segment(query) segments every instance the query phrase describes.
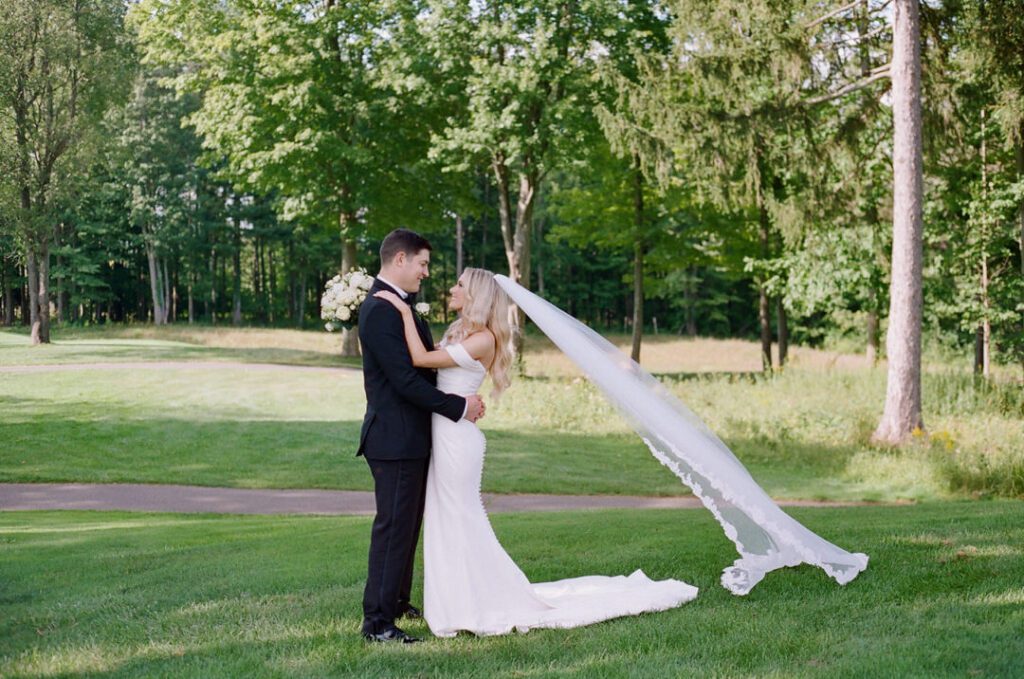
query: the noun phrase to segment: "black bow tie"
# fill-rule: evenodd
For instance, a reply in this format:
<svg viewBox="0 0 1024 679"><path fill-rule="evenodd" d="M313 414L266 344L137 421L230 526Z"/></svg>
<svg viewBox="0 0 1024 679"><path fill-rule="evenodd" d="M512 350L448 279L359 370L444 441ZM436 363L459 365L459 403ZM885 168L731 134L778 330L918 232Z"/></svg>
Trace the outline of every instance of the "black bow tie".
<svg viewBox="0 0 1024 679"><path fill-rule="evenodd" d="M407 294L403 301L405 301L410 307L414 306L416 302L416 293L407 293Z"/></svg>

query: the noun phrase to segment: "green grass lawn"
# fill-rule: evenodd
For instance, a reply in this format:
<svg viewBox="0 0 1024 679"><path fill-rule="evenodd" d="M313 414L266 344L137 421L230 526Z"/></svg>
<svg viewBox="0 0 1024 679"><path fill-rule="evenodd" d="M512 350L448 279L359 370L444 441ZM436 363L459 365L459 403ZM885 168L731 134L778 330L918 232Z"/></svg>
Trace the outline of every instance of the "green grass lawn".
<svg viewBox="0 0 1024 679"><path fill-rule="evenodd" d="M920 676L1020 676L1024 671L1024 537L1019 501L925 503L917 506L789 510L803 523L842 546L870 554L869 570L843 588L810 566L773 572L747 598L734 597L716 584L719 572L736 554L707 511L616 511L494 516L498 536L534 582L586 574L622 574L641 567L653 578L682 578L702 589L698 599L677 609L570 630L542 630L494 638L433 639L413 648L365 646L358 637L369 520L361 517L254 517L108 513L0 513L0 676L162 677L196 676L427 677ZM412 624L409 631L426 634L423 624Z"/></svg>
<svg viewBox="0 0 1024 679"><path fill-rule="evenodd" d="M0 372L0 481L152 482L251 487L369 489L371 481L364 464L353 455L365 406L360 373L349 370L312 370L285 365L276 368L211 366L200 361L247 360L264 352L293 351L311 353L310 366L332 358L317 347L325 335L270 330L194 331L216 346L148 338L103 338L99 333L29 350L22 335L0 332L0 365L102 362L115 365L50 372ZM764 487L775 497L847 500L935 499L972 495L1024 496L1024 397L1013 383L982 389L960 373L928 373L925 378L927 436L902 450L881 449L868 442L884 399L885 377L881 370L828 370L804 367L769 378L732 373L691 374L670 381L672 389L726 441ZM484 486L490 492L676 495L688 492L670 472L659 465L599 393L583 379L537 375L517 380L499 403L492 402L481 425L489 440ZM189 367L150 369L116 364L144 360L197 360ZM555 359L527 351L527 365L551 365ZM680 356L675 365L686 369L693 357ZM667 355L673 345L663 344L658 350Z"/></svg>

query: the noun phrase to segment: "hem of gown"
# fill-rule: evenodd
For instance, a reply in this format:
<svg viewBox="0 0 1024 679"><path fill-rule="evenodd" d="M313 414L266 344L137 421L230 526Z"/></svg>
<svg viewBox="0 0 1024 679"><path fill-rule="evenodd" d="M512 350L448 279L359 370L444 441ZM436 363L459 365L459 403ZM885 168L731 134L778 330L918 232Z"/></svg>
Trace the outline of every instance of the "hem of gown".
<svg viewBox="0 0 1024 679"><path fill-rule="evenodd" d="M453 638L460 632L467 632L479 637L505 635L513 632L526 633L535 629L568 629L587 626L623 617L633 617L645 614L662 612L676 608L697 598L699 589L685 583L680 583L689 589L684 595L663 604L640 607L636 609L625 609L617 612L596 615L591 618L579 618L571 620L540 620L528 623L510 623L490 628L477 628L463 627L435 630L431 627L431 632L434 636L442 638Z"/></svg>

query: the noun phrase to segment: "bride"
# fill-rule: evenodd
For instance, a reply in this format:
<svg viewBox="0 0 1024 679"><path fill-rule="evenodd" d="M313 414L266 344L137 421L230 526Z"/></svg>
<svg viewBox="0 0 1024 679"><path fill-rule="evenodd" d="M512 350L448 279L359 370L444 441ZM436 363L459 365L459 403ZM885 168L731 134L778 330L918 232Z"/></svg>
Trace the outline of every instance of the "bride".
<svg viewBox="0 0 1024 679"><path fill-rule="evenodd" d="M640 569L628 576L585 576L544 583L531 583L500 545L482 505L480 492L486 440L475 424L464 419L456 422L434 414L432 424L433 439L424 510L424 617L434 635L447 638L462 630L488 636L540 628L564 628L582 626L617 617L673 608L695 598L698 589L678 580L651 581ZM438 369L438 388L447 393L474 395L489 372L496 397L510 385L509 370L513 358L508 313L510 299L490 271L468 267L451 290L450 306L460 317L448 328L437 350L428 350L420 339L411 307L390 291L375 293L392 304L402 313L405 335L414 366Z"/></svg>

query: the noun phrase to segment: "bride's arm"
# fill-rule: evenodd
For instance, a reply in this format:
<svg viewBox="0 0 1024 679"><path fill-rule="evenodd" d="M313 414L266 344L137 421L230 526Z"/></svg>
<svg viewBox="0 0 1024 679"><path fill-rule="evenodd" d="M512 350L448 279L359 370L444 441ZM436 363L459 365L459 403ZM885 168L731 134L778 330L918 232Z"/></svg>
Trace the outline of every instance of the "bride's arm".
<svg viewBox="0 0 1024 679"><path fill-rule="evenodd" d="M379 291L375 296L385 299L398 309L402 317L405 337L414 366L418 367L433 368L451 367L457 365L449 353L443 349L428 351L418 333L416 327L412 308L393 293L386 291Z"/></svg>

